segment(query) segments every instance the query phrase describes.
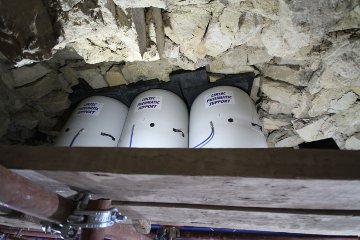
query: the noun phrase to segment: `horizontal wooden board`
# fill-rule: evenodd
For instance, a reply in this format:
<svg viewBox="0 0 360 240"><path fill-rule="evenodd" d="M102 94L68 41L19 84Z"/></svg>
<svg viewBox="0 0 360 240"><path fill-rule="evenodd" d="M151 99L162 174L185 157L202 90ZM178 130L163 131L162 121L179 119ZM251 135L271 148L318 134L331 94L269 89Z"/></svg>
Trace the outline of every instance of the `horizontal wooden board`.
<svg viewBox="0 0 360 240"><path fill-rule="evenodd" d="M281 231L320 234L359 234L360 210L360 151L354 151L271 149L136 149L110 148L70 148L48 147L4 147L0 148L0 164L5 166L53 191L68 196L77 191L87 190L95 194L95 197L109 197L119 205L121 210L128 214L130 218L150 218L154 223L198 226L236 228L250 230Z"/></svg>
<svg viewBox="0 0 360 240"><path fill-rule="evenodd" d="M77 191L88 191L100 197L107 197L116 201L148 202L181 203L252 207L303 209L348 210L360 210L360 181L336 180L318 180L284 179L246 178L224 177L207 177L156 175L132 175L96 172L40 171L36 173L28 170L16 170L16 172L36 182L65 196L72 194L68 186ZM52 178L64 184L57 183L44 177Z"/></svg>
<svg viewBox="0 0 360 240"><path fill-rule="evenodd" d="M195 176L213 176L267 178L328 179L360 180L360 151L316 150L272 149L138 149L116 148L79 148L57 147L36 147L0 146L0 152L1 156L0 163L9 169L19 169L88 172L101 172L127 174L170 175Z"/></svg>
<svg viewBox="0 0 360 240"><path fill-rule="evenodd" d="M297 233L315 234L336 235L360 235L360 216L346 216L322 215L283 213L272 213L258 212L240 211L216 209L179 208L173 207L136 206L118 205L119 210L131 217L148 218L154 223L170 225L207 227L210 226L224 228L252 230Z"/></svg>

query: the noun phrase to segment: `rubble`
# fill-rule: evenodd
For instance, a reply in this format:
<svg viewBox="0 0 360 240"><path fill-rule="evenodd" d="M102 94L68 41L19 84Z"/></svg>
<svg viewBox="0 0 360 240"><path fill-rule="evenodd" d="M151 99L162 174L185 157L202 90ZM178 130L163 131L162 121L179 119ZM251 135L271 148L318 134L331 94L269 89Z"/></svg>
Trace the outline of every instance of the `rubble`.
<svg viewBox="0 0 360 240"><path fill-rule="evenodd" d="M206 66L210 81L215 81L229 74L252 72L256 75L250 96L256 103L271 147L295 147L301 143L333 137L341 149L359 149L359 142L360 48L359 22L360 8L357 0L314 1L256 0L197 0L193 1L167 0L101 0L97 1L61 0L50 3L33 0L16 10L24 13L24 19L14 18L14 25L9 24L13 13L5 9L16 4L17 0L13 3L7 3L2 10L4 19L0 33L7 37L0 40L7 48L0 48L0 83L1 117L0 135L7 134L12 142L24 142L38 131L52 136L57 134L54 127L63 111L70 107L69 95L82 78L94 89L130 84L140 80L158 79L169 82L169 74L176 70L193 70ZM146 36L138 35L132 13L132 8L144 8ZM165 36L161 37L161 43L157 43L154 22L151 18L150 6L158 8L158 21L162 20ZM139 36L146 37L146 45L142 41L140 50ZM23 11L33 3L34 12ZM36 14L42 18L34 18ZM23 20L30 23L24 25Z"/></svg>

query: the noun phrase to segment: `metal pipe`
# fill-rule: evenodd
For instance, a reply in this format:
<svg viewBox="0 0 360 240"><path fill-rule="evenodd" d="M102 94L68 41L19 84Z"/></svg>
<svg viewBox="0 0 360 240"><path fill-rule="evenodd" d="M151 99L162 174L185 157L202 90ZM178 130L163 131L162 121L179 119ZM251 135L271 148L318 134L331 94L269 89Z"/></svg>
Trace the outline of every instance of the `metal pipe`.
<svg viewBox="0 0 360 240"><path fill-rule="evenodd" d="M81 238L79 239L90 240L102 240L105 238L105 234L106 228L100 228L96 229L83 229L81 234ZM97 200L90 200L88 203L86 211L87 210L108 210L111 206L111 200L107 199L99 199Z"/></svg>
<svg viewBox="0 0 360 240"><path fill-rule="evenodd" d="M75 206L74 202L44 188L34 183L23 177L16 174L0 165L0 174L1 178L0 191L0 205L22 213L55 223L63 223L72 212Z"/></svg>

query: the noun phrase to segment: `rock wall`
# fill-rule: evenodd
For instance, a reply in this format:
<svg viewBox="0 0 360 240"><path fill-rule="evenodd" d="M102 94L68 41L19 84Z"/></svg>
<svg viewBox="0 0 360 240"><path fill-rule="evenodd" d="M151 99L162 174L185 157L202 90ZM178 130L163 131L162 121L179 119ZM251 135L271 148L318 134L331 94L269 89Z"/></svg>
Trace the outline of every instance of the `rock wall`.
<svg viewBox="0 0 360 240"><path fill-rule="evenodd" d="M170 72L180 69L192 70L205 66L215 82L218 76L246 72L255 72L257 76L252 95L257 104L269 145L275 147L296 147L299 143L333 137L341 149L360 149L360 31L360 0L307 1L271 0L197 0L193 1L173 0L90 0L58 0L49 5L43 5L41 1L32 0L34 10L27 16L29 24L20 24L5 2L0 5L2 16L0 27L1 77L0 134L5 142L28 142L35 134L56 135L54 128L64 110L70 106L68 95L80 77L88 82L91 87L98 88L135 82L139 80L156 78L167 81ZM146 36L146 48L143 55L139 46L139 37L131 14L133 8L145 8ZM158 53L155 24L151 16L151 7L161 8L165 37L164 53ZM43 30L50 21L47 32ZM27 3L21 2L22 10ZM44 44L46 38L50 39Z"/></svg>

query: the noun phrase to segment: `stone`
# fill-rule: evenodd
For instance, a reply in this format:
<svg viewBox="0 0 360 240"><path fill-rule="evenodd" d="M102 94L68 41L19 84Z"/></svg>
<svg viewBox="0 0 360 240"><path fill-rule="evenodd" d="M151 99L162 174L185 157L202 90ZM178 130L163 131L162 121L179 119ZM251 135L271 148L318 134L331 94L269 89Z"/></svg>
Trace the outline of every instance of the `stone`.
<svg viewBox="0 0 360 240"><path fill-rule="evenodd" d="M12 76L11 71L8 70L8 66L5 65L0 62L0 80L5 84L7 88L12 89L14 88L14 81Z"/></svg>
<svg viewBox="0 0 360 240"><path fill-rule="evenodd" d="M109 86L109 87L121 85L127 84L127 81L123 75L119 67L118 66L114 66L110 68L108 72L106 72L105 79Z"/></svg>
<svg viewBox="0 0 360 240"><path fill-rule="evenodd" d="M360 28L360 6L358 5L347 15L339 21L333 26L330 27L330 32L339 31L343 30Z"/></svg>
<svg viewBox="0 0 360 240"><path fill-rule="evenodd" d="M51 58L52 54L52 49L56 44L58 34L52 24L52 16L49 14L50 10L50 6L47 6L47 3L40 0L29 0L27 1L16 0L12 1L2 1L0 5L0 14L2 18L2 24L0 32L1 36L0 41L0 50L8 59L19 67L25 64L33 63L33 62Z"/></svg>
<svg viewBox="0 0 360 240"><path fill-rule="evenodd" d="M39 132L47 134L51 134L52 131L58 120L56 117L51 117L47 116L44 112L36 112L34 113L35 117L39 120L38 130Z"/></svg>
<svg viewBox="0 0 360 240"><path fill-rule="evenodd" d="M14 125L19 126L19 127L29 129L33 129L38 125L39 121L34 115L32 111L30 110L23 110L25 111L20 111L14 114L11 119Z"/></svg>
<svg viewBox="0 0 360 240"><path fill-rule="evenodd" d="M285 126L287 126L291 125L291 118L287 116L281 116L267 115L262 118L262 120L264 128L265 129L269 131L277 130Z"/></svg>
<svg viewBox="0 0 360 240"><path fill-rule="evenodd" d="M330 105L328 111L330 113L336 113L347 109L351 107L350 106L356 102L358 98L358 95L351 91L346 93L340 98L331 100Z"/></svg>
<svg viewBox="0 0 360 240"><path fill-rule="evenodd" d="M137 62L127 63L122 67L121 71L127 82L132 83L140 80L157 79L164 81L169 81L169 74L173 71L174 67L169 63L167 59L163 59L161 60L150 62Z"/></svg>
<svg viewBox="0 0 360 240"><path fill-rule="evenodd" d="M260 15L253 13L249 11L235 11L229 6L224 9L219 17L219 21L221 28L221 30L225 38L228 37L231 41L233 47L241 45L247 42L258 33L263 26L265 22L264 18Z"/></svg>
<svg viewBox="0 0 360 240"><path fill-rule="evenodd" d="M4 105L1 102L0 105L0 137L4 136L7 132L8 128L10 124L10 118L9 114L6 110Z"/></svg>
<svg viewBox="0 0 360 240"><path fill-rule="evenodd" d="M266 67L262 69L262 72L264 76L269 77L273 79L286 82L296 86L307 86L309 80L312 72L306 71L302 69L299 69L299 66L293 66L293 67L277 65L267 65Z"/></svg>
<svg viewBox="0 0 360 240"><path fill-rule="evenodd" d="M205 4L211 1L209 0L114 0L115 4L123 8L139 8L154 7L166 9L176 6L189 5L194 5Z"/></svg>
<svg viewBox="0 0 360 240"><path fill-rule="evenodd" d="M231 47L233 42L234 38L229 36L229 35L224 34L221 29L220 22L213 22L209 24L208 30L204 40L205 42L205 46L207 50L207 54L211 56L215 57L219 55L224 52Z"/></svg>
<svg viewBox="0 0 360 240"><path fill-rule="evenodd" d="M355 134L347 139L345 143L345 149L352 150L360 150L360 133L356 133L358 134Z"/></svg>
<svg viewBox="0 0 360 240"><path fill-rule="evenodd" d="M92 67L94 68L87 67L89 68L77 69L77 73L78 72L80 78L84 79L93 89L108 87L108 85L100 71L97 67Z"/></svg>
<svg viewBox="0 0 360 240"><path fill-rule="evenodd" d="M261 108L270 114L276 115L279 114L283 114L290 115L292 112L292 106L287 105L276 101L273 101L269 99L263 99L261 103Z"/></svg>
<svg viewBox="0 0 360 240"><path fill-rule="evenodd" d="M345 78L328 67L326 67L314 73L312 77L309 82L308 89L311 94L313 94L317 93L322 89L329 89L348 88L353 88L360 87L360 78L351 79Z"/></svg>
<svg viewBox="0 0 360 240"><path fill-rule="evenodd" d="M210 63L208 69L210 72L226 74L234 74L246 72L253 72L254 68L249 65L264 63L270 60L272 57L268 55L265 49L261 49L252 47L248 47L244 45L229 50L215 59L215 60Z"/></svg>
<svg viewBox="0 0 360 240"><path fill-rule="evenodd" d="M305 91L301 91L295 87L289 84L269 80L265 79L262 84L261 89L264 94L274 101L280 102L285 105L288 105L295 117L303 117L307 115L307 112L310 107L311 97L309 93Z"/></svg>
<svg viewBox="0 0 360 240"><path fill-rule="evenodd" d="M346 139L346 136L350 136L355 133L360 131L360 104L358 103L352 105L349 109L339 112L336 114L331 116L327 115L323 116L313 119L307 123L298 125L294 121L293 125L295 130L299 135L303 139L308 142L319 140L336 136L338 137L337 142L342 142L342 139L339 139L339 136Z"/></svg>
<svg viewBox="0 0 360 240"><path fill-rule="evenodd" d="M71 104L71 103L68 97L69 94L65 92L61 91L54 91L49 94L40 99L39 99L34 102L37 106L38 110L49 113L57 113L69 108Z"/></svg>
<svg viewBox="0 0 360 240"><path fill-rule="evenodd" d="M321 35L329 31L330 28L334 26L337 22L348 15L360 3L356 0L345 0L323 1L310 1L304 0L292 1L280 0L280 8L287 8L287 13L291 20L292 24L303 31L307 31L314 35Z"/></svg>
<svg viewBox="0 0 360 240"><path fill-rule="evenodd" d="M209 81L211 82L215 82L220 79L224 78L225 76L224 74L214 73L208 73Z"/></svg>
<svg viewBox="0 0 360 240"><path fill-rule="evenodd" d="M341 46L334 51L325 58L326 63L329 68L344 78L351 79L360 79L360 40L355 41Z"/></svg>
<svg viewBox="0 0 360 240"><path fill-rule="evenodd" d="M255 77L257 78L254 78L250 94L251 99L255 102L257 102L260 98L260 91L261 81L262 81L260 77Z"/></svg>
<svg viewBox="0 0 360 240"><path fill-rule="evenodd" d="M71 67L67 66L66 66L59 69L63 75L63 78L68 82L70 87L77 85L80 82L78 81L79 75L76 70Z"/></svg>
<svg viewBox="0 0 360 240"><path fill-rule="evenodd" d="M334 99L338 99L342 97L348 90L339 88L337 89L324 89L317 93L312 101L312 105L308 112L309 116L313 117L325 114L327 113L329 108L330 108L330 102Z"/></svg>
<svg viewBox="0 0 360 240"><path fill-rule="evenodd" d="M211 17L211 12L204 8L199 7L195 5L189 6L182 6L181 8L177 8L166 14L166 18L168 19L168 26L166 23L164 29L166 36L170 38L174 42L179 45L181 51L184 55L186 57L195 63L199 58L203 58L206 54L206 52L201 51L201 43L204 36Z"/></svg>
<svg viewBox="0 0 360 240"><path fill-rule="evenodd" d="M0 82L0 103L2 103L6 109L8 111L11 113L17 112L18 111L23 107L25 103L19 94L13 89L8 88L1 80Z"/></svg>
<svg viewBox="0 0 360 240"><path fill-rule="evenodd" d="M46 75L46 74L51 72L51 69L47 68L44 64L39 63L32 66L26 66L18 68L16 68L11 71L13 76L14 81L14 85L15 87L19 87L33 82L37 80Z"/></svg>
<svg viewBox="0 0 360 240"><path fill-rule="evenodd" d="M283 129L274 131L268 136L267 140L269 147L295 147L304 142L293 130L286 128Z"/></svg>
<svg viewBox="0 0 360 240"><path fill-rule="evenodd" d="M295 130L296 132L304 141L309 142L315 141L323 139L332 137L332 133L323 130L326 130L326 124L329 120L330 118L329 116L325 116L318 119L312 121L308 124L301 128Z"/></svg>
<svg viewBox="0 0 360 240"><path fill-rule="evenodd" d="M104 0L100 0L95 2L89 1L81 1L74 7L64 13L64 17L60 18L60 22L62 26L62 34L57 45L53 49L57 51L68 47L73 49L88 63L93 64L110 61L116 62L127 61L150 61L159 59L155 44L151 43L142 57L139 47L136 30L131 19L131 14L126 10L114 4L113 1ZM62 1L59 5L66 3L66 1Z"/></svg>
<svg viewBox="0 0 360 240"><path fill-rule="evenodd" d="M252 6L253 6L251 10L252 11L265 17L273 20L277 20L279 16L279 1L275 0L251 0Z"/></svg>
<svg viewBox="0 0 360 240"><path fill-rule="evenodd" d="M50 73L45 76L39 80L33 83L18 88L15 90L25 98L33 99L37 99L42 97L50 93L51 91L66 88L67 84L66 82L61 79L59 79L58 75L55 73Z"/></svg>

